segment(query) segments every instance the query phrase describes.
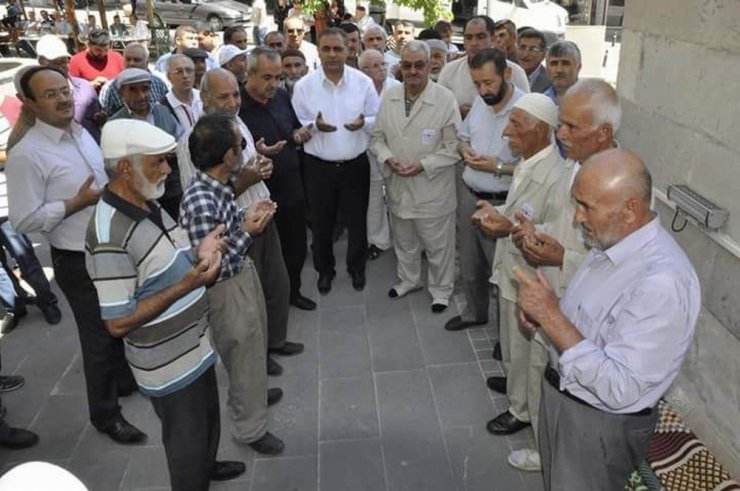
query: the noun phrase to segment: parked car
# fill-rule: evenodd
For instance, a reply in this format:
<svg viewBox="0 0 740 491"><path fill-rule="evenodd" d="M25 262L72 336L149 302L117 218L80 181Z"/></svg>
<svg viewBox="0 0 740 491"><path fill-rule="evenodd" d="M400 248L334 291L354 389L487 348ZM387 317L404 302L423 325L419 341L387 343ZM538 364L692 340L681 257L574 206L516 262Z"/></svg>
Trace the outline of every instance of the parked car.
<svg viewBox="0 0 740 491"><path fill-rule="evenodd" d="M201 28L208 28L216 32L232 26L243 26L251 22L252 14L251 7L233 0L152 0L156 21L154 22L170 26L177 26L181 24L193 24ZM137 16L142 19L146 19L146 1L140 0L137 3Z"/></svg>

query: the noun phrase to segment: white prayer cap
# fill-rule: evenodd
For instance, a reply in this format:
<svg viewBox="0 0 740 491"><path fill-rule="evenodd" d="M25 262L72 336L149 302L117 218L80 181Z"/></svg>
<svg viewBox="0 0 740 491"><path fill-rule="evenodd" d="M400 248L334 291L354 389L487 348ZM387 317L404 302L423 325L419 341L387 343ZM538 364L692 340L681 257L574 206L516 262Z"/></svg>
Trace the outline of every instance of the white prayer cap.
<svg viewBox="0 0 740 491"><path fill-rule="evenodd" d="M52 34L48 34L40 37L36 45L36 50L38 57L42 57L48 60L54 60L63 57L71 57L64 42L58 37Z"/></svg>
<svg viewBox="0 0 740 491"><path fill-rule="evenodd" d="M176 147L176 141L174 137L160 129L146 122L133 119L117 119L106 123L102 130L101 145L103 154L106 159L116 159L136 155L158 155L168 153Z"/></svg>
<svg viewBox="0 0 740 491"><path fill-rule="evenodd" d="M146 70L139 68L128 68L119 73L119 74L116 78L116 84L118 88L122 87L124 85L147 82L151 82L151 74Z"/></svg>
<svg viewBox="0 0 740 491"><path fill-rule="evenodd" d="M87 491L87 487L76 477L68 471L54 464L43 462L28 462L15 467L5 474L0 479L0 491L45 491L51 489L58 491Z"/></svg>
<svg viewBox="0 0 740 491"><path fill-rule="evenodd" d="M219 66L222 67L229 62L238 56L247 54L248 50L243 50L233 45L225 45L220 48L218 55Z"/></svg>
<svg viewBox="0 0 740 491"><path fill-rule="evenodd" d="M513 107L521 109L525 111L534 117L546 123L553 128L557 128L558 124L558 108L552 100L546 95L539 93L527 93L517 100Z"/></svg>

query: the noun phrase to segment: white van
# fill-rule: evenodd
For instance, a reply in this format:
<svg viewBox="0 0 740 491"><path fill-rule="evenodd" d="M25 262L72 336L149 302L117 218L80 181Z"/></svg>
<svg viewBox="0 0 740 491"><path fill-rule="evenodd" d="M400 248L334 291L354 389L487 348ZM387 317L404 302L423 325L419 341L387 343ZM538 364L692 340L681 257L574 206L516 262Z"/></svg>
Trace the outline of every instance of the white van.
<svg viewBox="0 0 740 491"><path fill-rule="evenodd" d="M514 22L518 29L525 27L532 27L544 33L548 39L549 44L558 39L563 39L568 21L568 12L561 6L549 0L478 0L477 5L477 15L487 15L495 21L503 19L508 19Z"/></svg>

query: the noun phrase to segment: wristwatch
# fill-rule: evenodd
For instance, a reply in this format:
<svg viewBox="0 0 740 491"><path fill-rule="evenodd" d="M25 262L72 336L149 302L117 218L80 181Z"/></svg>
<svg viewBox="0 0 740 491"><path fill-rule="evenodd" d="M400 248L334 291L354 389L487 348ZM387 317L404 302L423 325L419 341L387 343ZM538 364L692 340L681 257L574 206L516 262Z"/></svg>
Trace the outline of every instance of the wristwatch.
<svg viewBox="0 0 740 491"><path fill-rule="evenodd" d="M504 163L500 161L499 161L496 166L496 173L499 175L501 175L504 168Z"/></svg>

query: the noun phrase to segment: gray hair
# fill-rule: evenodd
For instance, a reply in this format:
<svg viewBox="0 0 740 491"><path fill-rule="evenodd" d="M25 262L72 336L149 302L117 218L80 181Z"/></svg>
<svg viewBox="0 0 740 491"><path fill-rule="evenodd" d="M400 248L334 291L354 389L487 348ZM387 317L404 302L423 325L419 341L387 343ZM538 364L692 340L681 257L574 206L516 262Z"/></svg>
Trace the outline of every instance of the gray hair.
<svg viewBox="0 0 740 491"><path fill-rule="evenodd" d="M204 75L201 81L200 91L205 94L210 93L210 79L215 75L219 74L227 77L230 76L236 80L236 78L233 73L223 68L219 67L215 67L207 71Z"/></svg>
<svg viewBox="0 0 740 491"><path fill-rule="evenodd" d="M171 66L174 62L179 61L188 60L189 64L194 66L194 63L191 58L183 54L172 54L166 61L166 72L169 74Z"/></svg>
<svg viewBox="0 0 740 491"><path fill-rule="evenodd" d="M299 21L304 28L305 28L305 23L302 17L298 16L291 16L287 18L286 18L283 24L284 31L286 28L286 24L290 21Z"/></svg>
<svg viewBox="0 0 740 491"><path fill-rule="evenodd" d="M549 48L547 53L547 57L570 57L574 59L577 66L581 67L581 53L577 44L571 41L558 41Z"/></svg>
<svg viewBox="0 0 740 491"><path fill-rule="evenodd" d="M377 32L381 33L382 37L383 37L384 41L387 41L387 34L385 30L380 26L376 25L371 25L373 26L368 27L364 33L363 36L363 43L365 38L369 33L378 31Z"/></svg>
<svg viewBox="0 0 740 491"><path fill-rule="evenodd" d="M149 51L147 47L147 46L142 43L141 43L134 41L135 42L131 42L126 45L123 51L124 53L131 50L132 49L138 49L142 50L145 54L146 59L148 60L149 56Z"/></svg>
<svg viewBox="0 0 740 491"><path fill-rule="evenodd" d="M116 158L104 158L104 169L109 178L112 179L116 178L117 174L117 167L119 162L123 160L127 160L131 161L133 165L138 167L140 169L143 164L143 155L132 155Z"/></svg>
<svg viewBox="0 0 740 491"><path fill-rule="evenodd" d="M367 58L374 57L381 59L379 60L384 60L383 53L375 49L367 49L360 54L358 58L358 65L364 62Z"/></svg>
<svg viewBox="0 0 740 491"><path fill-rule="evenodd" d="M430 50L433 49L443 50L443 51L447 52L448 49L446 44L442 40L436 39L427 39L423 41L429 46Z"/></svg>
<svg viewBox="0 0 740 491"><path fill-rule="evenodd" d="M411 40L404 45L401 51L401 56L407 53L424 53L426 57L427 61L429 61L431 57L431 51L429 45L423 41L417 40Z"/></svg>
<svg viewBox="0 0 740 491"><path fill-rule="evenodd" d="M584 78L579 80L571 87L567 91L565 96L582 95L587 97L592 110L593 121L596 125L605 124L609 124L615 134L621 125L622 110L620 100L618 95L614 88L608 83L602 79L596 78Z"/></svg>
<svg viewBox="0 0 740 491"><path fill-rule="evenodd" d="M275 50L269 47L263 46L258 46L251 50L247 57L247 65L249 74L258 71L261 55L271 61L281 62L281 55Z"/></svg>

